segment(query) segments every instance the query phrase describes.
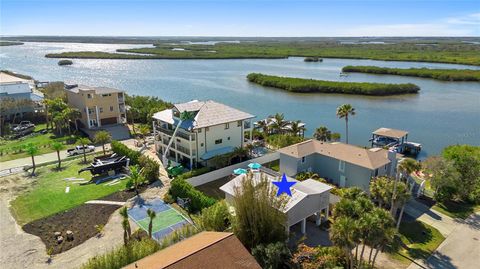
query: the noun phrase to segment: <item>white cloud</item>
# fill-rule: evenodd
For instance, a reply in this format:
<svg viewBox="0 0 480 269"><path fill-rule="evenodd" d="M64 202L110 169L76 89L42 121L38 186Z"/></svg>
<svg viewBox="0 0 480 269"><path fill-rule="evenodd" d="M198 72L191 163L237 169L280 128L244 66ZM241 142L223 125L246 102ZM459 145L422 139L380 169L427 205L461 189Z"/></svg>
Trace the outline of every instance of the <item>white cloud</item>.
<svg viewBox="0 0 480 269"><path fill-rule="evenodd" d="M379 24L373 25L363 25L344 31L340 31L339 34L343 35L382 36L480 36L480 13L474 13L461 17L454 17L434 22L418 23L389 24L383 25Z"/></svg>

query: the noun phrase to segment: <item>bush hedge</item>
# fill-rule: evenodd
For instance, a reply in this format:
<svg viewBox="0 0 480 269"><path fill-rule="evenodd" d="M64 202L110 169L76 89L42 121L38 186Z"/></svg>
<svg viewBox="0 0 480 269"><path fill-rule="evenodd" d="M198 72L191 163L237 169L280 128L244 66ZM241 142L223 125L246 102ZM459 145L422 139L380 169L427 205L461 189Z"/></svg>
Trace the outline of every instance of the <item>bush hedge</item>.
<svg viewBox="0 0 480 269"><path fill-rule="evenodd" d="M130 165L139 165L143 169L142 173L147 181L148 180L150 183L153 182L159 178L159 164L155 161L148 157L143 155L139 152L131 149L126 146L120 142L116 141L112 141L111 144L112 151L120 155L127 156L130 160Z"/></svg>
<svg viewBox="0 0 480 269"><path fill-rule="evenodd" d="M341 70L344 72L357 72L362 73L381 74L385 74L405 76L410 76L435 79L445 81L480 81L480 70L462 69L440 69L418 68L392 68L372 66L346 66Z"/></svg>
<svg viewBox="0 0 480 269"><path fill-rule="evenodd" d="M347 82L329 81L309 79L288 77L273 76L257 73L250 73L247 77L248 81L265 86L278 88L292 92L305 93L311 93L315 92L320 93L333 93L350 94L363 95L382 96L412 93L417 93L420 89L417 85L409 83L407 84L396 84L374 83Z"/></svg>
<svg viewBox="0 0 480 269"><path fill-rule="evenodd" d="M181 178L177 178L172 180L169 192L175 200L179 197L182 198L188 198L191 200L188 209L191 213L197 212L203 209L211 206L215 204L216 200L206 195L202 192L196 189L189 183L185 180Z"/></svg>

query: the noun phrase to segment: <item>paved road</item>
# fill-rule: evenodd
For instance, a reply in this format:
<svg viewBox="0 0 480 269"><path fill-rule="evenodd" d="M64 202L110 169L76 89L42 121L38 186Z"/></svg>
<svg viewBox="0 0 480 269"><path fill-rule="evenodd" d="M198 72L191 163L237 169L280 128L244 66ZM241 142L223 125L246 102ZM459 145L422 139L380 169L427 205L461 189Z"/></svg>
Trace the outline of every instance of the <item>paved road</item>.
<svg viewBox="0 0 480 269"><path fill-rule="evenodd" d="M25 157L27 158L22 158L8 161L0 163L0 170L9 169L11 168L22 167L26 165L31 165L32 161L31 162L31 157ZM58 157L56 152L51 152L53 153L48 153L36 156L35 157L35 162L38 164L57 160ZM62 160L67 158L68 157L66 152L68 152L65 150L60 152L60 156ZM100 146L96 147L95 152L102 151L102 148L103 147Z"/></svg>
<svg viewBox="0 0 480 269"><path fill-rule="evenodd" d="M464 221L458 221L455 228L452 232L430 257L424 262L418 262L419 264L412 263L407 269L441 268L450 269L450 268L469 269L473 269L480 268L480 213L476 212Z"/></svg>

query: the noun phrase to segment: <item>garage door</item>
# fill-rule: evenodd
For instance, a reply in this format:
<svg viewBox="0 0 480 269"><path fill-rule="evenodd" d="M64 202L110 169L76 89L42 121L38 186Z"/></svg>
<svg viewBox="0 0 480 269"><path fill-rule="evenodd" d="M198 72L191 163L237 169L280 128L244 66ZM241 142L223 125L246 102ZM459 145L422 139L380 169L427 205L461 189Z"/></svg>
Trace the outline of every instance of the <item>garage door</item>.
<svg viewBox="0 0 480 269"><path fill-rule="evenodd" d="M117 122L117 117L113 117L109 118L101 119L101 125L116 124Z"/></svg>

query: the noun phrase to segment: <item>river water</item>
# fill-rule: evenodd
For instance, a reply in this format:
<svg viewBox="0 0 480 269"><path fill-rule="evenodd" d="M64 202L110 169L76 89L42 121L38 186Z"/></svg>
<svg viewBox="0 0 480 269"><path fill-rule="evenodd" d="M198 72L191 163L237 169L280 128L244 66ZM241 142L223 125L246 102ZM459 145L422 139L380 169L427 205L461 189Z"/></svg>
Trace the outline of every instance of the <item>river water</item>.
<svg viewBox="0 0 480 269"><path fill-rule="evenodd" d="M467 144L480 145L480 82L442 82L429 79L383 75L359 74L351 74L346 77L339 77L340 69L346 65L371 65L406 68L412 67L480 69L480 67L446 64L340 59L325 59L320 63L305 63L302 58L276 59L218 60L117 60L73 59L73 66L57 66L58 59L50 59L43 57L46 53L87 50L112 52L119 48L145 47L146 45L81 44L71 43L26 43L25 45L0 47L0 69L7 69L32 76L39 81L50 81L61 80L99 86L108 86L123 89L129 94L157 96L170 102L181 102L197 99L201 100L210 99L224 103L256 115L258 119L279 112L284 113L287 119L300 119L306 123L307 135L311 135L316 127L324 125L333 131L341 133L343 141L345 124L335 116L336 107L345 103L351 103L356 109L357 114L349 121L350 143L368 146L372 131L380 127L403 129L409 131L409 140L423 144L423 150L419 158L438 153L446 146L452 144ZM414 83L422 88L419 94L388 97L372 97L332 94L296 94L260 86L247 82L246 75L251 72L258 72L275 75L355 82Z"/></svg>

